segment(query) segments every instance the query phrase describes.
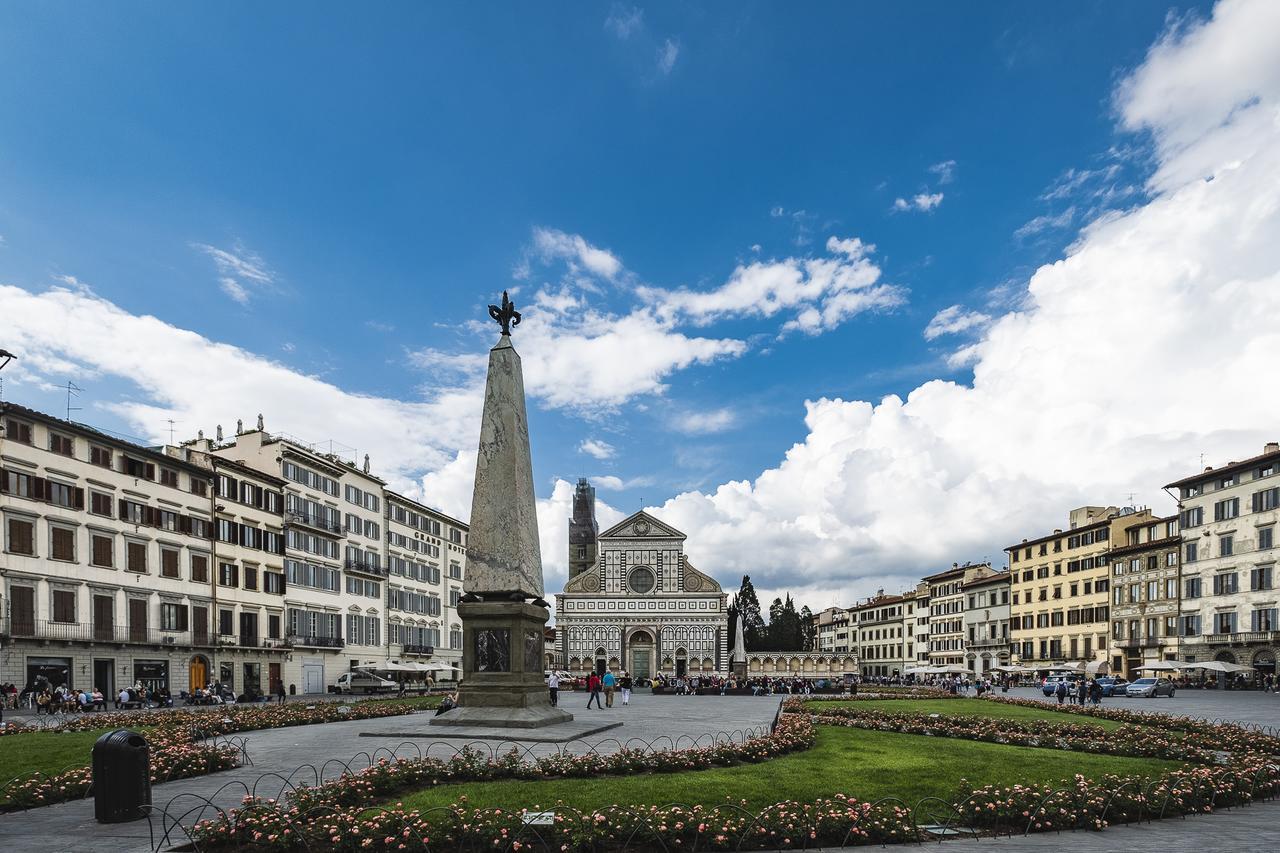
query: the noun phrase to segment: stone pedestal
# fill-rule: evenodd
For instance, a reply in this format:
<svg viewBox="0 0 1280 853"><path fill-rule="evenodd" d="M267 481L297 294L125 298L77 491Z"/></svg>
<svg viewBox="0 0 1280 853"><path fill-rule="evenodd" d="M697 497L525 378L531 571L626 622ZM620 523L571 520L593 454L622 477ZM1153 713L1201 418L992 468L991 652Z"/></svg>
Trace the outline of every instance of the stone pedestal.
<svg viewBox="0 0 1280 853"><path fill-rule="evenodd" d="M739 680L744 681L747 677L747 661L736 661L731 663L732 674Z"/></svg>
<svg viewBox="0 0 1280 853"><path fill-rule="evenodd" d="M457 608L464 626L463 677L459 690L459 707L430 719L431 726L479 726L505 728L534 728L572 721L572 714L551 706L544 676L544 630L549 617L548 609L533 604L514 601L489 600L460 603Z"/></svg>

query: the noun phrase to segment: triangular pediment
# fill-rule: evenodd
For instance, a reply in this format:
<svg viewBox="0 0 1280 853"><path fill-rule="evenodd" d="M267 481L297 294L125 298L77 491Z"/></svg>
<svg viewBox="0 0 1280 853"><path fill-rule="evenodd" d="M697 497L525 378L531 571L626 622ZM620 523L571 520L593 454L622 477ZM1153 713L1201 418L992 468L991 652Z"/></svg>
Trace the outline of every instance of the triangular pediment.
<svg viewBox="0 0 1280 853"><path fill-rule="evenodd" d="M685 534L641 510L628 517L599 535L599 539L612 538L675 538L681 540L687 539Z"/></svg>

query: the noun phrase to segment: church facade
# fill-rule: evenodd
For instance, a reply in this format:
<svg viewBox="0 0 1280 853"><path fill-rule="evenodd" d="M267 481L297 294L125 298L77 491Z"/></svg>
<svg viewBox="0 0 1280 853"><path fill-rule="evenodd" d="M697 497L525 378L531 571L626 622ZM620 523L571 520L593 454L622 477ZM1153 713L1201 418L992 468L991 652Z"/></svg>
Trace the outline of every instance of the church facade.
<svg viewBox="0 0 1280 853"><path fill-rule="evenodd" d="M662 674L680 676L728 672L728 600L719 583L691 566L684 555L685 534L641 510L588 542L594 532L579 514L575 499L575 518L571 522L570 565L577 569L555 597L559 659L556 667L577 675L592 671L625 670L638 679ZM594 560L589 566L582 565L583 556L593 552ZM591 488L580 480L578 489Z"/></svg>

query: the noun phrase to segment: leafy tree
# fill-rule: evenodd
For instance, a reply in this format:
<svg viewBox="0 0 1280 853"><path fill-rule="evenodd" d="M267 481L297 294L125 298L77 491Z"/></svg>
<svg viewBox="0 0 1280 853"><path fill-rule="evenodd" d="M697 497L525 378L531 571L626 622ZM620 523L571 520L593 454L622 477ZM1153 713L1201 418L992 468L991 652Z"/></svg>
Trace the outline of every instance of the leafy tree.
<svg viewBox="0 0 1280 853"><path fill-rule="evenodd" d="M768 645L768 640L765 624L761 614L759 601L749 576L744 575L736 600L737 608L737 618L743 619L744 638L747 650L752 651L765 650Z"/></svg>
<svg viewBox="0 0 1280 853"><path fill-rule="evenodd" d="M813 620L813 615L809 607L806 605L801 608L799 614L801 622L802 651L814 651L817 644L817 630Z"/></svg>

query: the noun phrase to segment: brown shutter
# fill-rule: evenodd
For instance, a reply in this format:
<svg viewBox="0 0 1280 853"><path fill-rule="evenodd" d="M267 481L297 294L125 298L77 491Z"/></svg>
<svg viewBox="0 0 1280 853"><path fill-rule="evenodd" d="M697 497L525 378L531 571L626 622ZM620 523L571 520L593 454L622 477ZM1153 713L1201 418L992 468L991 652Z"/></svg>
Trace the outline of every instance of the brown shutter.
<svg viewBox="0 0 1280 853"><path fill-rule="evenodd" d="M123 520L127 518L127 512L126 501L123 499L118 499L118 515L119 519Z"/></svg>
<svg viewBox="0 0 1280 853"><path fill-rule="evenodd" d="M85 492L83 488L78 487L73 489L73 503L75 508L82 511L85 507Z"/></svg>

